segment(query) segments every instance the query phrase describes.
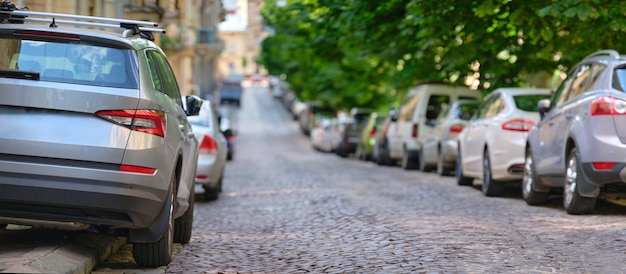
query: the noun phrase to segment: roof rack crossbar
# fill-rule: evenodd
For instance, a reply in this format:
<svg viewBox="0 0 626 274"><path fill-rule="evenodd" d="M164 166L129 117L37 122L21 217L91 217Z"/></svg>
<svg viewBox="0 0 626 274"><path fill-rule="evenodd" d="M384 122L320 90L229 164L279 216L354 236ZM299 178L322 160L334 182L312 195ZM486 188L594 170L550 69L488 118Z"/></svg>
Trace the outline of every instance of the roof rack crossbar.
<svg viewBox="0 0 626 274"><path fill-rule="evenodd" d="M609 56L615 58L619 58L620 56L620 54L615 50L607 49L609 50L603 50L597 51L591 54L587 55L584 59L585 59L597 56Z"/></svg>
<svg viewBox="0 0 626 274"><path fill-rule="evenodd" d="M82 22L62 20L55 20L56 24L77 26L86 27L102 28L111 29L117 29L124 28L119 25L89 22ZM44 23L48 23L52 22L48 19L38 18L14 18L17 20L25 22ZM139 31L143 31L161 33L165 33L165 30L163 29L156 28L138 27Z"/></svg>
<svg viewBox="0 0 626 274"><path fill-rule="evenodd" d="M158 23L154 22L134 20L121 19L91 16L76 15L56 13L40 12L28 11L16 10L10 11L0 10L0 14L4 15L8 15L11 19L18 19L21 17L40 17L55 18L68 19L78 21L88 21L111 24L125 24L141 26L152 27L157 27ZM18 16L15 18L13 16Z"/></svg>

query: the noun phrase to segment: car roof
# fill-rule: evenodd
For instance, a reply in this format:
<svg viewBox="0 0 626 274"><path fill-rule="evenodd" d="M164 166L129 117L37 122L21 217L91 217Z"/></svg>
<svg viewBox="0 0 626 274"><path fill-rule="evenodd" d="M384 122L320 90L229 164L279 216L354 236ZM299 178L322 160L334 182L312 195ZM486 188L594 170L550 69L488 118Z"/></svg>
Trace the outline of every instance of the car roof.
<svg viewBox="0 0 626 274"><path fill-rule="evenodd" d="M545 94L549 95L551 93L551 89L539 88L531 88L513 87L510 87L506 88L499 88L493 91L493 93L497 92L501 92L512 96L518 95L535 94Z"/></svg>
<svg viewBox="0 0 626 274"><path fill-rule="evenodd" d="M153 41L154 37L152 33L156 32L165 33L163 29L155 28L157 23L145 21L89 16L55 13L39 12L24 10L0 10L0 32L5 32L18 30L35 31L43 31L51 33L63 33L76 35L83 39L96 43L100 41L110 44L117 44L118 47L138 50L146 48L159 48Z"/></svg>

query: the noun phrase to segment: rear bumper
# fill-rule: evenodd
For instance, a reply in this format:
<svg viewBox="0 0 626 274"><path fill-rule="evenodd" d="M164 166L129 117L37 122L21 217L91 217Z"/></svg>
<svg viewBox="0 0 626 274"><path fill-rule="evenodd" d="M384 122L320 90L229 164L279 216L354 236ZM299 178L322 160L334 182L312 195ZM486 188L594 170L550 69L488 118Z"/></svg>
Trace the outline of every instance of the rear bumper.
<svg viewBox="0 0 626 274"><path fill-rule="evenodd" d="M195 183L202 185L206 187L216 187L219 180L221 176L224 165L219 163L218 155L207 155L199 154L196 172Z"/></svg>
<svg viewBox="0 0 626 274"><path fill-rule="evenodd" d="M153 224L163 210L168 192L169 179L172 174L164 174L160 171L153 175L149 175L88 168L44 165L29 163L16 163L0 160L0 218L22 219L29 220L28 224L32 225L32 220L40 220L44 226L47 221L83 223L82 224L110 226L120 228L147 228ZM32 171L27 174L26 170Z"/></svg>

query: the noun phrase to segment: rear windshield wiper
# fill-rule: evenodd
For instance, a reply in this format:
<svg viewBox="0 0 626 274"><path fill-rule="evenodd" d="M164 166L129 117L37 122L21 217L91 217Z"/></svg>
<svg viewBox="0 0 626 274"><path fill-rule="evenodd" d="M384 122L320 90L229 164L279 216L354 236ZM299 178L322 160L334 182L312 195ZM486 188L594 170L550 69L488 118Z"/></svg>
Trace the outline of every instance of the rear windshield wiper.
<svg viewBox="0 0 626 274"><path fill-rule="evenodd" d="M40 80L40 73L35 71L15 70L0 70L0 77L9 78L21 79L32 80Z"/></svg>

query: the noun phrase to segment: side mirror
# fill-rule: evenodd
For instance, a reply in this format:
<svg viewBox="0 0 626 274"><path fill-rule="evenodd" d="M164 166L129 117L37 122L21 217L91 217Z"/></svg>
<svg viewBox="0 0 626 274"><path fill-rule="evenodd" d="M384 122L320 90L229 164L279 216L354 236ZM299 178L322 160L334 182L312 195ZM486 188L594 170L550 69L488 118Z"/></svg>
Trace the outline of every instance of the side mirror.
<svg viewBox="0 0 626 274"><path fill-rule="evenodd" d="M540 118L543 119L546 113L550 111L550 100L548 99L543 99L539 101L537 105L538 107L538 111L540 115Z"/></svg>
<svg viewBox="0 0 626 274"><path fill-rule="evenodd" d="M185 108L186 114L188 116L195 116L199 114L203 101L200 97L193 95L189 95L185 97L186 110Z"/></svg>
<svg viewBox="0 0 626 274"><path fill-rule="evenodd" d="M395 109L391 109L389 113L391 121L394 122L396 122L398 119L398 111Z"/></svg>

